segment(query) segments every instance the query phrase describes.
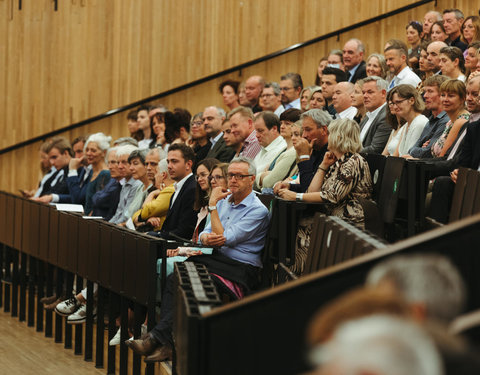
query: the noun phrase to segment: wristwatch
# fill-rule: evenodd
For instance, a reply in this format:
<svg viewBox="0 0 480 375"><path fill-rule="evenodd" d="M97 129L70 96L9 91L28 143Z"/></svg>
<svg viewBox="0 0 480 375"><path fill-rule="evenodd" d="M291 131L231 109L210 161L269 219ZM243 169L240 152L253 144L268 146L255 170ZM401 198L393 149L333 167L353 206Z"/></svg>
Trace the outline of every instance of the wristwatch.
<svg viewBox="0 0 480 375"><path fill-rule="evenodd" d="M208 206L208 212L211 212L217 209L217 207L215 206Z"/></svg>
<svg viewBox="0 0 480 375"><path fill-rule="evenodd" d="M296 196L296 201L299 202L303 201L303 195L305 194L301 193L297 193Z"/></svg>

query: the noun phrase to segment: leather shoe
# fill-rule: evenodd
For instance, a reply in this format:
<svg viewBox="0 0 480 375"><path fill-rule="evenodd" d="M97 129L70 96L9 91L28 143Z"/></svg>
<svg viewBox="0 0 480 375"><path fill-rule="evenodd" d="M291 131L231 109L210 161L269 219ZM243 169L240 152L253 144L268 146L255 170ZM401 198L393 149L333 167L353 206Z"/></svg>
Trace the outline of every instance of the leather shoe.
<svg viewBox="0 0 480 375"><path fill-rule="evenodd" d="M146 363L160 362L168 360L171 361L172 359L172 348L166 345L164 345L155 349L153 353L145 358L144 361Z"/></svg>
<svg viewBox="0 0 480 375"><path fill-rule="evenodd" d="M149 335L144 339L130 340L126 340L125 343L126 346L131 348L134 352L140 355L147 356L151 354L159 345L154 341L150 335Z"/></svg>

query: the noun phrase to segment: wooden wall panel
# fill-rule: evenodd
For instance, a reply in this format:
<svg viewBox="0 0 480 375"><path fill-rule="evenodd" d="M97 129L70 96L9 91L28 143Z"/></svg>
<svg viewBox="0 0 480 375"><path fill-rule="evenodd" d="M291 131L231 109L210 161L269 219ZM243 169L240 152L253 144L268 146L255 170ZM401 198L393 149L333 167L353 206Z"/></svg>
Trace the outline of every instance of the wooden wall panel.
<svg viewBox="0 0 480 375"><path fill-rule="evenodd" d="M117 1L74 0L59 2L59 12L53 12L51 2L46 0L23 0L24 10L10 9L11 1L0 0L0 32L7 37L7 45L0 44L0 84L6 95L0 98L0 148L67 125L131 102L157 93L281 49L300 41L308 40L330 31L405 5L412 1L359 1L339 0L335 2L301 0L293 2L284 0L258 2L253 0L236 1L200 0L194 2L141 0L142 8L133 0L121 0L122 8ZM405 38L405 24L412 19L422 20L425 12L435 6L431 3L359 29L284 55L164 98L160 102L170 107L186 107L194 114L208 105L223 105L217 89L220 82L227 78L242 80L253 74L261 74L268 80L279 80L280 75L289 71L301 72L305 85L313 84L318 59L334 48L341 48L346 40L354 36L366 42L367 54L381 50L387 38ZM38 143L0 156L0 189L14 191L18 188L32 188L38 182ZM114 138L126 135L125 112L65 135L70 137L102 130ZM478 13L478 3L471 0L454 1L438 0L436 10L456 6L468 14ZM330 17L331 11L339 17Z"/></svg>

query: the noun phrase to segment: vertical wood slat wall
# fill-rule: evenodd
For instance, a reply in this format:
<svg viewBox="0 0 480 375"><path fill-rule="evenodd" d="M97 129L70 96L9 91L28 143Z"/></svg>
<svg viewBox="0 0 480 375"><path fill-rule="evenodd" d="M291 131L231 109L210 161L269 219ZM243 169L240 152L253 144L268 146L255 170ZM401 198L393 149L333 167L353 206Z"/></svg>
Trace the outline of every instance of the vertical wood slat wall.
<svg viewBox="0 0 480 375"><path fill-rule="evenodd" d="M155 94L181 85L292 45L412 3L406 0L390 1L313 0L239 1L207 0L188 1L124 0L120 2L99 0L59 0L59 8L56 13L50 0L22 0L22 10L18 10L18 1L0 0L0 32L5 41L0 47L0 86L5 94L0 99L0 149ZM280 75L289 71L301 72L305 85L312 85L318 60L333 48L341 48L347 39L356 36L365 42L368 54L381 51L385 41L393 37L405 39L405 24L412 19L422 20L425 12L435 7L433 2L368 26L290 53L164 98L160 101L169 107L186 107L194 114L208 105L223 105L217 89L220 82L228 77L242 80L253 74L263 75L267 80L279 80ZM0 189L14 191L18 188L33 188L38 180L38 150L40 143L0 155ZM126 135L125 114L120 114L65 134L68 138L100 130L115 137ZM472 0L452 1L439 0L435 9L440 11L448 7L459 7L468 15L478 13L478 4Z"/></svg>

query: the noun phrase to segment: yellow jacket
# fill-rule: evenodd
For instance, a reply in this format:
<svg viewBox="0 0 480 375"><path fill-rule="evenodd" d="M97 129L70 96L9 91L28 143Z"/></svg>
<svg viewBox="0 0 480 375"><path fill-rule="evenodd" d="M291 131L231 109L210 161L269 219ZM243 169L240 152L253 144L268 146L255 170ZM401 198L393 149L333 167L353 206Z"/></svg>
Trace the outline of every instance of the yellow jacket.
<svg viewBox="0 0 480 375"><path fill-rule="evenodd" d="M160 226L156 227L154 231L160 230L166 217L168 211L171 198L175 190L173 184L163 189L154 200L146 204L131 217L133 221L139 217L140 221L145 221L151 217L157 217L161 218L161 222Z"/></svg>

